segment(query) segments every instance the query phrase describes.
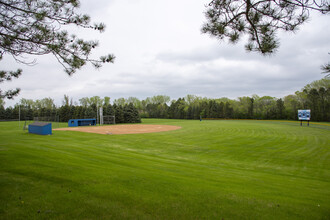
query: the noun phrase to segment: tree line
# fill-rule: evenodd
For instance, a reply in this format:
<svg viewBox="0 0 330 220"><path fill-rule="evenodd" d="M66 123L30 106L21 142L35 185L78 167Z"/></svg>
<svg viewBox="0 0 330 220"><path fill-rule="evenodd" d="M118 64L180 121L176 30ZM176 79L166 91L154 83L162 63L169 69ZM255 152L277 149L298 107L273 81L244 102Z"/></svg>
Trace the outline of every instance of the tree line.
<svg viewBox="0 0 330 220"><path fill-rule="evenodd" d="M274 119L297 120L297 113L298 109L311 109L313 121L330 121L330 78L323 78L323 79L315 81L307 85L299 91L296 91L295 94L288 95L282 98L277 98L269 96L261 96L256 95L240 97L236 99L223 98L213 99L193 95L189 95L171 101L170 97L165 95L160 95L147 98L141 101L133 96L127 99L121 98L113 102L120 105L131 103L138 109L142 118L158 118L181 119L198 119L202 118L229 119Z"/></svg>
<svg viewBox="0 0 330 220"><path fill-rule="evenodd" d="M231 119L274 119L297 120L297 113L298 109L312 109L312 121L330 121L330 78L325 78L306 85L301 91L296 91L295 94L288 95L282 98L277 98L269 96L261 96L256 95L240 97L236 99L222 98L214 99L199 97L194 95L190 95L170 101L170 97L165 95L154 96L141 101L137 98L131 97L127 99L120 98L120 104L127 103L132 103L139 111L142 118L159 118L182 119L198 119L202 118Z"/></svg>
<svg viewBox="0 0 330 220"><path fill-rule="evenodd" d="M116 123L129 123L140 122L140 118L196 119L204 118L229 119L274 119L297 120L297 113L298 109L311 109L313 121L330 121L330 78L325 78L313 82L307 85L299 91L281 98L277 98L269 96L261 96L256 95L239 97L236 99L223 98L213 99L191 95L173 100L168 96L164 95L159 95L140 100L135 97L123 98L115 99L110 105L110 97L99 98L98 96L81 98L78 103L74 103L66 94L61 107L56 107L53 99L49 98L35 101L21 98L20 102L13 107L3 108L4 101L0 101L0 119L18 119L19 105L21 109L21 119L54 115L58 115L61 121L65 122L72 118L95 118L97 106L103 106L104 115L116 115Z"/></svg>
<svg viewBox="0 0 330 220"><path fill-rule="evenodd" d="M60 122L67 122L72 119L97 118L97 110L102 107L104 116L115 116L116 123L140 123L141 119L137 108L131 103L123 104L125 105L110 104L110 97L101 98L97 96L91 97L85 97L79 100L80 104L75 103L66 95L64 95L63 103L60 107L56 107L52 98L46 98L39 100L23 99L13 107L3 108L4 101L0 101L0 120L15 120L20 118L22 120L32 120L36 117L49 117L54 118L58 116Z"/></svg>

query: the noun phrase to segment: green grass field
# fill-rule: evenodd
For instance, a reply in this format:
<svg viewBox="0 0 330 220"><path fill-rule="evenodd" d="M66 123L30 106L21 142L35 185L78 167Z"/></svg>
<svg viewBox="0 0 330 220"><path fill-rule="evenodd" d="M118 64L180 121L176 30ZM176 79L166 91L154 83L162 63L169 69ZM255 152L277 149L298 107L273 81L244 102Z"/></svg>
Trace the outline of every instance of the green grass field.
<svg viewBox="0 0 330 220"><path fill-rule="evenodd" d="M54 131L52 136L44 136L29 134L18 126L18 122L0 122L0 219L229 219L330 219L330 124L321 123L300 127L299 122L271 121L215 121L157 120L149 119L142 122L149 124L164 124L182 126L180 130L158 133L122 135L106 135L66 131Z"/></svg>

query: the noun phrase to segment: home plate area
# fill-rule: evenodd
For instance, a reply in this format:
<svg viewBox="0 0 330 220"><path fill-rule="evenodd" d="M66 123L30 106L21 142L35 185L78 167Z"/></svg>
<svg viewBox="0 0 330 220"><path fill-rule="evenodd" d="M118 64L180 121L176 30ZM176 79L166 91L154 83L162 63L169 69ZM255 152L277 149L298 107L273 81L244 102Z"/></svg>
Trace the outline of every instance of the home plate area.
<svg viewBox="0 0 330 220"><path fill-rule="evenodd" d="M137 124L133 124L129 125L122 125L100 126L86 126L72 127L53 129L54 130L59 130L76 131L92 133L105 134L127 134L150 133L167 131L180 129L181 127L177 126L165 125L151 125L141 124L135 125Z"/></svg>

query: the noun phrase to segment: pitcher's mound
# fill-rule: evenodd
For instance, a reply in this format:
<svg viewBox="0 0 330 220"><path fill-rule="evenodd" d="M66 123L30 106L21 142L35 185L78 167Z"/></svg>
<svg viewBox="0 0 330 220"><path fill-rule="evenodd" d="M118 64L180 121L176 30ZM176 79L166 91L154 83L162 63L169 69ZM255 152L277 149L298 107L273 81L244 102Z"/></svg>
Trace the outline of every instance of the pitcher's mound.
<svg viewBox="0 0 330 220"><path fill-rule="evenodd" d="M92 133L105 134L130 134L145 133L149 133L167 131L180 129L181 127L177 126L165 125L158 125L136 124L132 124L130 125L123 125L101 126L88 126L72 127L53 129L54 130L61 130L76 131Z"/></svg>

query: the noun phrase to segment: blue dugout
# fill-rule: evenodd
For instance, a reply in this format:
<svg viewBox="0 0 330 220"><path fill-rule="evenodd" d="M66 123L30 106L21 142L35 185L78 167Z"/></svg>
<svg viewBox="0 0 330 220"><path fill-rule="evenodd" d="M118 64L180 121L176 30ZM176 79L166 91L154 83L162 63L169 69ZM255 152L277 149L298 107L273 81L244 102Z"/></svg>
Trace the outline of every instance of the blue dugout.
<svg viewBox="0 0 330 220"><path fill-rule="evenodd" d="M70 127L85 126L95 126L96 124L96 119L70 119L68 122L68 126Z"/></svg>

